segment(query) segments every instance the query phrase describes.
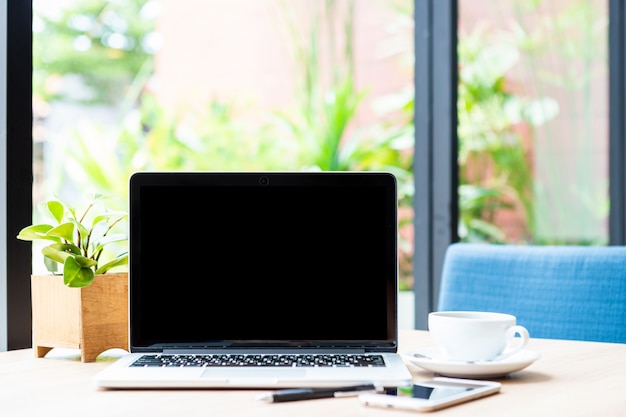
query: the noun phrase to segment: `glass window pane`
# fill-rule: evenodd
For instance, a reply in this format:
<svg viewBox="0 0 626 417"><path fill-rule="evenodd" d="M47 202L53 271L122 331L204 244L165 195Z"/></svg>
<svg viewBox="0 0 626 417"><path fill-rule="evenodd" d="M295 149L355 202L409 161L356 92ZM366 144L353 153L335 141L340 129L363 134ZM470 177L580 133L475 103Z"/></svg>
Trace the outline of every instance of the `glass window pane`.
<svg viewBox="0 0 626 417"><path fill-rule="evenodd" d="M508 243L563 244L608 244L608 2L604 0L459 0L459 161L460 165L461 235L463 239Z"/></svg>
<svg viewBox="0 0 626 417"><path fill-rule="evenodd" d="M122 206L126 200L128 175L137 170L390 170L398 176L402 222L401 246L402 286L410 289L412 277L411 207L412 195L412 19L411 1L371 2L348 0L325 2L311 0L72 0L54 1L34 0L34 76L35 204L57 195L71 201L83 198L88 191L117 196Z"/></svg>

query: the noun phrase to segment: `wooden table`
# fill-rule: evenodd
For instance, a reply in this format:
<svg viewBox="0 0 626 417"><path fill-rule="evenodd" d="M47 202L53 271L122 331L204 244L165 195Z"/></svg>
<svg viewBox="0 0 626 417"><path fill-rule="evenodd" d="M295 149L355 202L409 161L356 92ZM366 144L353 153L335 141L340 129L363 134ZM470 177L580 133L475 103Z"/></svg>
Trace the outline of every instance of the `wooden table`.
<svg viewBox="0 0 626 417"><path fill-rule="evenodd" d="M354 397L316 400L274 404L259 402L254 398L265 390L156 390L110 391L96 389L91 382L92 376L111 362L116 357L102 355L96 363L81 363L78 351L53 351L45 358L36 359L31 349L0 353L0 417L32 416L133 417L167 416L172 417L256 416L323 417L350 416L390 416L415 415L415 412L372 408L364 406ZM626 344L615 344L539 339L531 339L528 349L538 352L543 356L526 369L499 380L504 384L500 394L432 413L437 416L522 416L526 417L549 416L583 416L588 417L626 416ZM402 331L400 335L400 353L416 347L433 346L428 333L423 331ZM434 374L410 364L409 368L417 381L430 378Z"/></svg>

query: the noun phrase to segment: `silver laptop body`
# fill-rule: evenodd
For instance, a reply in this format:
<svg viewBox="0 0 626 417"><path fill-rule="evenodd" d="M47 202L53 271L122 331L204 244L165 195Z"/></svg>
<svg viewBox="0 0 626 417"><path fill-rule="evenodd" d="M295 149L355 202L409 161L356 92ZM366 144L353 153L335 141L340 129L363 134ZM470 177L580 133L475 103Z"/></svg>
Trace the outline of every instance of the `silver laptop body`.
<svg viewBox="0 0 626 417"><path fill-rule="evenodd" d="M397 351L397 201L396 182L393 174L376 172L139 172L130 177L130 237L129 292L130 353L95 376L95 385L105 388L263 388L340 386L372 382L389 388L409 384L412 377Z"/></svg>

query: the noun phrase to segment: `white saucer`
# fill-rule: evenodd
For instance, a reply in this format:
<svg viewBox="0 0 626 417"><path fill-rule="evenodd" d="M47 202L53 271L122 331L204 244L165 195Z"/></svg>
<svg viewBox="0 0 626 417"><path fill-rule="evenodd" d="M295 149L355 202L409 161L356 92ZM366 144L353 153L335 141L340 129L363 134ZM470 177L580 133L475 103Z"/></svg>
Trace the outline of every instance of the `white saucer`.
<svg viewBox="0 0 626 417"><path fill-rule="evenodd" d="M527 350L523 350L509 357L499 361L482 361L474 363L441 359L442 355L441 351L435 347L426 347L414 349L404 353L403 357L408 361L422 368L443 376L480 379L500 377L521 370L525 368L541 357L539 353Z"/></svg>

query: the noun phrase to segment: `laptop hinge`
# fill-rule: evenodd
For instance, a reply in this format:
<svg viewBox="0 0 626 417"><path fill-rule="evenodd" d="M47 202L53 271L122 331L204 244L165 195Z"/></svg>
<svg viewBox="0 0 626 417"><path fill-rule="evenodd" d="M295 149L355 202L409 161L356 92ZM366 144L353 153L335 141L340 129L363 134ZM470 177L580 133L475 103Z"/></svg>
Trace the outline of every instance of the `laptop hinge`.
<svg viewBox="0 0 626 417"><path fill-rule="evenodd" d="M195 349L173 348L171 349L163 349L162 353L165 354L227 354L362 354L366 353L364 349L350 348L345 349L341 348L321 348L317 349L297 348L267 348L237 349L233 348L227 349L212 348L202 349Z"/></svg>

